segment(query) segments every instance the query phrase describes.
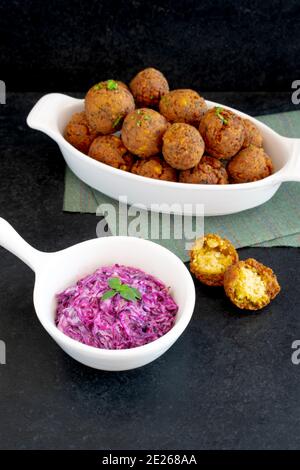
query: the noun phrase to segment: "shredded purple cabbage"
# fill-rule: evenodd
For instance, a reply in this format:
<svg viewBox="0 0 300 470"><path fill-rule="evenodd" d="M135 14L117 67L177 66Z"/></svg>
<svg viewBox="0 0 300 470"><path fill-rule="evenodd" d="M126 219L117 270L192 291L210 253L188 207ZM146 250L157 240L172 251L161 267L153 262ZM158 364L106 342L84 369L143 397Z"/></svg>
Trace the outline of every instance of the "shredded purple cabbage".
<svg viewBox="0 0 300 470"><path fill-rule="evenodd" d="M115 265L102 267L93 274L87 276L63 292L57 295L57 301L56 324L59 330L68 336L84 344L103 349L123 349L132 348L152 342L165 334L173 327L178 309L177 305L169 293L168 289L161 281L139 269L115 264ZM127 301L118 294L108 300L101 300L102 295L109 289L107 280L113 277L117 277L124 283L139 290L142 296L140 301Z"/></svg>

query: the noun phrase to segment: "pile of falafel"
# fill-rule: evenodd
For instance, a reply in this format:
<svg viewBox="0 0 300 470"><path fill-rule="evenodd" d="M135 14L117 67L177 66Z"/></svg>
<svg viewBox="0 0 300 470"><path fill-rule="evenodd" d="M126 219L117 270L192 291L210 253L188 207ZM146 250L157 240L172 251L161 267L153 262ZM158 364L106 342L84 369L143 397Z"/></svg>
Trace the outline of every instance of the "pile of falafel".
<svg viewBox="0 0 300 470"><path fill-rule="evenodd" d="M147 68L136 75L127 87L123 82L112 80L99 82L90 89L85 98L85 110L72 116L65 129L64 136L68 142L83 153L96 160L116 168L149 178L177 182L199 184L215 184L244 183L260 180L270 175L273 170L272 161L263 148L263 138L258 128L249 119L243 119L230 110L220 107L208 108L204 99L196 91L189 89L179 89L170 91L167 80L161 72L153 68ZM121 130L120 136L114 135Z"/></svg>

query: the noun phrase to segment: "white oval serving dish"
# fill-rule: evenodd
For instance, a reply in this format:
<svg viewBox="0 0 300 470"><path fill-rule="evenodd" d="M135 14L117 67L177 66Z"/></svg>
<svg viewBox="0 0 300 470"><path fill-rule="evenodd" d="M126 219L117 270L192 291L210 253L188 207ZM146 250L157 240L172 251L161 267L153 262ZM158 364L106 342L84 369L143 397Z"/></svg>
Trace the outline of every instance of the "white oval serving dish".
<svg viewBox="0 0 300 470"><path fill-rule="evenodd" d="M83 110L85 101L61 94L54 93L43 96L36 104L27 118L27 122L30 127L44 132L58 144L67 164L76 176L93 188L115 199L125 195L129 204L142 205L149 209L156 210L152 205L165 205L158 211L167 212L182 213L186 215L195 215L196 204L204 204L204 215L209 216L224 215L238 212L258 206L269 200L279 188L282 182L289 181L300 181L300 139L292 139L281 136L264 124L247 115L227 106L225 108L230 109L242 117L250 119L260 130L263 136L265 149L272 159L275 171L271 176L257 182L229 185L216 185L188 184L162 181L143 177L114 168L92 159L77 150L64 139L63 134L64 129L72 114ZM219 106L224 106L218 103L207 101L208 107ZM174 211L170 210L173 204Z"/></svg>

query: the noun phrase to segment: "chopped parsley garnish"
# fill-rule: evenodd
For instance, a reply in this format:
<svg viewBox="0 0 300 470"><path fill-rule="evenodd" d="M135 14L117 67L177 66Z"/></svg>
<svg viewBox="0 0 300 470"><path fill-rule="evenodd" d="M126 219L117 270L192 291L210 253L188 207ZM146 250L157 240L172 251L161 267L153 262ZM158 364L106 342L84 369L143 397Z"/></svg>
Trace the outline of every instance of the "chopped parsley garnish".
<svg viewBox="0 0 300 470"><path fill-rule="evenodd" d="M136 123L139 128L142 124L142 121L151 121L151 117L150 115L145 113L144 111L139 109L139 110L136 111L136 115L137 113L140 117L140 118Z"/></svg>
<svg viewBox="0 0 300 470"><path fill-rule="evenodd" d="M118 83L115 81L110 79L105 82L100 82L96 84L95 84L93 88L96 90L105 89L105 88L108 90L117 90L118 88Z"/></svg>
<svg viewBox="0 0 300 470"><path fill-rule="evenodd" d="M118 88L118 83L116 81L112 80L107 80L107 82L106 86L108 90L117 90Z"/></svg>
<svg viewBox="0 0 300 470"><path fill-rule="evenodd" d="M102 83L104 82L100 82L96 84L96 86L95 84L93 88L96 90L99 90L105 88L105 84Z"/></svg>
<svg viewBox="0 0 300 470"><path fill-rule="evenodd" d="M117 127L119 124L123 117L124 116L120 115L113 121L113 128Z"/></svg>
<svg viewBox="0 0 300 470"><path fill-rule="evenodd" d="M216 114L220 120L221 120L224 125L227 125L228 124L228 120L222 115L223 109L222 107L216 107L216 111L215 109Z"/></svg>
<svg viewBox="0 0 300 470"><path fill-rule="evenodd" d="M110 289L103 294L101 298L102 300L106 300L113 297L117 294L120 294L125 300L134 301L141 299L141 294L139 290L135 288L131 287L126 284L122 284L121 280L117 277L116 277L108 279L108 284L110 288Z"/></svg>

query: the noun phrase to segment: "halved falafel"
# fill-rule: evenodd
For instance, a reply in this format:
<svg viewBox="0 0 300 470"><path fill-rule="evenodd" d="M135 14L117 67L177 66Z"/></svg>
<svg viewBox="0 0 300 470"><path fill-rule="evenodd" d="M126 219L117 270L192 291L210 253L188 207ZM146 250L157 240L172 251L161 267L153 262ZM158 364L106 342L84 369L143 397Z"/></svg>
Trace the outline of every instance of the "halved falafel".
<svg viewBox="0 0 300 470"><path fill-rule="evenodd" d="M131 171L133 173L142 176L156 179L175 182L178 181L178 176L177 171L165 162L161 157L155 156L156 157L151 157L147 159L138 159L134 164Z"/></svg>
<svg viewBox="0 0 300 470"><path fill-rule="evenodd" d="M186 170L194 167L199 163L204 152L204 142L200 134L196 128L186 123L173 123L167 130L163 136L163 147L162 149L163 155L167 163L174 168L180 170Z"/></svg>
<svg viewBox="0 0 300 470"><path fill-rule="evenodd" d="M89 90L85 98L85 110L89 126L92 131L104 135L113 133L121 127L123 119L127 114L135 109L134 97L123 83L112 80L107 80L96 84Z"/></svg>
<svg viewBox="0 0 300 470"><path fill-rule="evenodd" d="M120 138L114 135L106 135L104 136L100 136L95 139L90 147L89 152L89 156L94 159L101 162L119 169L126 171L130 171L134 162L134 158L127 150L123 144Z"/></svg>
<svg viewBox="0 0 300 470"><path fill-rule="evenodd" d="M127 115L124 121L121 132L122 140L127 149L134 154L142 158L145 158L156 155L161 152L162 144L162 138L169 124L165 118L156 111L148 108L140 108Z"/></svg>
<svg viewBox="0 0 300 470"><path fill-rule="evenodd" d="M227 167L227 170L231 183L243 183L256 181L264 178L273 173L273 165L269 156L264 152L263 148L250 145L250 146L239 151L230 161Z"/></svg>
<svg viewBox="0 0 300 470"><path fill-rule="evenodd" d="M205 143L206 151L210 156L221 159L229 159L235 155L242 147L245 137L245 128L242 119L230 110L219 107L214 107L205 113L200 123L199 129Z"/></svg>
<svg viewBox="0 0 300 470"><path fill-rule="evenodd" d="M154 107L158 105L162 96L169 92L169 86L167 81L164 75L158 70L154 68L146 68L138 73L130 82L130 88L138 106L141 107Z"/></svg>
<svg viewBox="0 0 300 470"><path fill-rule="evenodd" d="M179 181L184 183L197 184L228 184L228 177L226 169L220 160L214 158L209 156L204 155L201 159L199 163L193 168L188 170L184 170L180 172L179 177Z"/></svg>
<svg viewBox="0 0 300 470"><path fill-rule="evenodd" d="M164 115L169 122L173 123L178 122L187 123L198 127L203 116L207 110L207 106L205 101L196 91L189 89L176 89L178 90L173 90L163 96L159 104L159 109L162 115Z"/></svg>
<svg viewBox="0 0 300 470"><path fill-rule="evenodd" d="M87 154L91 144L98 134L91 132L90 128L89 128L85 112L81 112L79 113L74 113L71 118L66 127L64 133L64 137L70 144L83 153Z"/></svg>
<svg viewBox="0 0 300 470"><path fill-rule="evenodd" d="M238 254L231 242L215 234L208 234L203 237L197 239L190 252L190 269L197 279L208 286L219 286L223 285L224 278L224 274L227 268L238 261Z"/></svg>
<svg viewBox="0 0 300 470"><path fill-rule="evenodd" d="M227 269L224 275L224 289L231 302L241 309L254 310L258 310L269 304L271 300L275 298L280 291L280 286L274 273L271 268L265 266L254 259L250 258L246 260L238 262Z"/></svg>

